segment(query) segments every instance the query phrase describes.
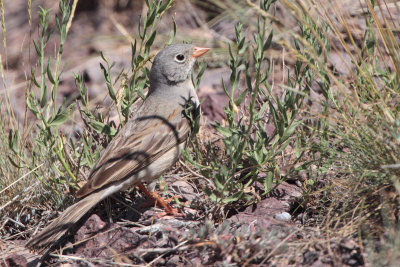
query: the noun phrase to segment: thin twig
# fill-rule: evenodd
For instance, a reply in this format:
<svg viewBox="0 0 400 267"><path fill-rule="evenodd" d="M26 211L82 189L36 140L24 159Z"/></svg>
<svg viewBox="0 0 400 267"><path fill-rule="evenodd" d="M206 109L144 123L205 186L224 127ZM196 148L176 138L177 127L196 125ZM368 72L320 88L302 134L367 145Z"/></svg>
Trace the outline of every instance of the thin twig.
<svg viewBox="0 0 400 267"><path fill-rule="evenodd" d="M207 178L202 175L197 173L194 171L189 167L181 160L179 160L180 164L181 164L192 174L197 177L202 178L207 180Z"/></svg>
<svg viewBox="0 0 400 267"><path fill-rule="evenodd" d="M74 0L73 4L72 5L71 14L68 21L66 28L66 32L67 34L71 26L73 17L74 17L75 12L78 0Z"/></svg>
<svg viewBox="0 0 400 267"><path fill-rule="evenodd" d="M188 249L190 247L189 245L185 246L184 245L188 242L187 240L179 244L172 248L161 248L143 249L138 249L137 251L140 253L164 253L176 251L180 251Z"/></svg>

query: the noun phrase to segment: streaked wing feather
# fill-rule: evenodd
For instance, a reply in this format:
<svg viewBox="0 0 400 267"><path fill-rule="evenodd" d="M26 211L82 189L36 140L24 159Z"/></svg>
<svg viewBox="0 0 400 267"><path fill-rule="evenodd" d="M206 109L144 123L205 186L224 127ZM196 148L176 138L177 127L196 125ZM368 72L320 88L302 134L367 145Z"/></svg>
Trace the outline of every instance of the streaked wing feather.
<svg viewBox="0 0 400 267"><path fill-rule="evenodd" d="M148 166L168 151L176 146L186 141L190 131L190 125L187 119L181 116L182 109L178 108L168 118L164 118L156 116L142 117L137 119L138 123L141 127L140 131L127 135L127 133L133 129L123 129L113 140L102 155L90 174L88 182L77 192L77 197L83 197L98 189L120 180L128 178Z"/></svg>

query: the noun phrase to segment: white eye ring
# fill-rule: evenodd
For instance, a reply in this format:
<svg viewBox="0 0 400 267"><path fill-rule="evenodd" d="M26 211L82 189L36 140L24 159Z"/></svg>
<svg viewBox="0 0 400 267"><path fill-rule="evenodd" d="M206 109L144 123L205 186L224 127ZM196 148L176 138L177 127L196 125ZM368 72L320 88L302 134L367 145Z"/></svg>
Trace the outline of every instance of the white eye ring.
<svg viewBox="0 0 400 267"><path fill-rule="evenodd" d="M175 56L175 60L178 62L183 62L185 60L185 56L182 54L178 54Z"/></svg>

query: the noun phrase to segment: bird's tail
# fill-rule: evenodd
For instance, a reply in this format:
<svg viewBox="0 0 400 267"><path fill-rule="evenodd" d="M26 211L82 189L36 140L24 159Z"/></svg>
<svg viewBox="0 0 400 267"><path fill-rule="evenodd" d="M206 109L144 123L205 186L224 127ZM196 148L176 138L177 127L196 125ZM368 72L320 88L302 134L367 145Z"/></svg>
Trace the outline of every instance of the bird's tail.
<svg viewBox="0 0 400 267"><path fill-rule="evenodd" d="M103 199L104 193L102 189L101 191L93 193L84 198L75 204L66 209L62 214L49 225L38 234L31 238L26 245L27 248L36 250L43 251L50 248L57 243L62 236L72 227L92 208L99 202Z"/></svg>

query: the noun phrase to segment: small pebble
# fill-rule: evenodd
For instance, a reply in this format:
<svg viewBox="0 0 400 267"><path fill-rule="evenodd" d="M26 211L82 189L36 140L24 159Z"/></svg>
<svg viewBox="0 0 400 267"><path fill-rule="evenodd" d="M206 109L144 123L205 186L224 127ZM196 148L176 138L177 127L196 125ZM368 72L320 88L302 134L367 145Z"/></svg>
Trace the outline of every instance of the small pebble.
<svg viewBox="0 0 400 267"><path fill-rule="evenodd" d="M291 215L290 214L286 212L281 212L283 213L279 213L275 215L275 219L277 220L284 221L289 221L291 219Z"/></svg>

